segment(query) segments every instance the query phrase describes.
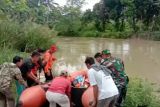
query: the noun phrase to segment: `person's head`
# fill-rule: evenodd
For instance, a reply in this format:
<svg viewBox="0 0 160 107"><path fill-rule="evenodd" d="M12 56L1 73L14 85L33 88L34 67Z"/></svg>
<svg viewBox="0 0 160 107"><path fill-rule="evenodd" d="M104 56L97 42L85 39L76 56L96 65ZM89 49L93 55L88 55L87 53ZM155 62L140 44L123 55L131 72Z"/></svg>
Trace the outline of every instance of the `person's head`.
<svg viewBox="0 0 160 107"><path fill-rule="evenodd" d="M85 63L88 69L90 69L93 64L95 64L94 58L92 57L87 57L85 61Z"/></svg>
<svg viewBox="0 0 160 107"><path fill-rule="evenodd" d="M107 50L103 50L102 53L102 58L105 59L110 58L111 57L111 53L110 50L106 49Z"/></svg>
<svg viewBox="0 0 160 107"><path fill-rule="evenodd" d="M38 52L42 55L47 51L44 49L38 48L37 51Z"/></svg>
<svg viewBox="0 0 160 107"><path fill-rule="evenodd" d="M68 77L68 71L66 70L62 70L60 74L61 75L59 76Z"/></svg>
<svg viewBox="0 0 160 107"><path fill-rule="evenodd" d="M33 53L32 51L31 57L33 62L35 63L39 61L40 57L40 53L36 51L34 51Z"/></svg>
<svg viewBox="0 0 160 107"><path fill-rule="evenodd" d="M56 45L52 45L49 50L50 50L51 53L55 53L57 50L57 49Z"/></svg>
<svg viewBox="0 0 160 107"><path fill-rule="evenodd" d="M98 63L101 63L102 59L102 54L100 53L96 53L94 57Z"/></svg>
<svg viewBox="0 0 160 107"><path fill-rule="evenodd" d="M19 56L15 56L13 59L13 63L16 64L17 67L21 67L23 64L23 58Z"/></svg>

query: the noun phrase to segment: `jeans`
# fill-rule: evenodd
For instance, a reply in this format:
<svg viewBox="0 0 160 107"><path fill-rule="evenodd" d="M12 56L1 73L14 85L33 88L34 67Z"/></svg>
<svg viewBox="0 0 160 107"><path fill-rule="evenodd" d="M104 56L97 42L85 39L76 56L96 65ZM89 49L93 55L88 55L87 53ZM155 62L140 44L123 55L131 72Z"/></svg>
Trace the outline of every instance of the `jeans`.
<svg viewBox="0 0 160 107"><path fill-rule="evenodd" d="M118 96L119 95L115 95L115 96L101 100L98 101L97 107L114 107L115 105L116 100Z"/></svg>

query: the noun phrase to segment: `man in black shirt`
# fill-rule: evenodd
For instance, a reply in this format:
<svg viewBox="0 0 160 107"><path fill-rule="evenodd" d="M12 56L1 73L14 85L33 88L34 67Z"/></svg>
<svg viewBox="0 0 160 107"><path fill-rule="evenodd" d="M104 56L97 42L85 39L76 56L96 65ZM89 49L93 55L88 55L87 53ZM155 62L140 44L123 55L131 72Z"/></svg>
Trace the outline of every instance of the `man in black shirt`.
<svg viewBox="0 0 160 107"><path fill-rule="evenodd" d="M25 60L24 61L23 65L20 67L20 69L22 73L23 78L26 80L29 87L40 84L40 82L36 74L35 72L35 75L32 71L36 69L34 68L38 68L37 66L39 65L37 65L40 58L40 54L38 52L34 51L31 56L32 57ZM39 70L37 69L35 70Z"/></svg>

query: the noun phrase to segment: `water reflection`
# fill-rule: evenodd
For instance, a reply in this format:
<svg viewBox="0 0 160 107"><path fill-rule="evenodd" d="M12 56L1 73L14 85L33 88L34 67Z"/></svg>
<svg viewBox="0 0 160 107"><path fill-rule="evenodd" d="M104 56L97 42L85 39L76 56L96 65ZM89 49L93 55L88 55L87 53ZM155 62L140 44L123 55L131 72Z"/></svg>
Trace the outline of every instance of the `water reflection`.
<svg viewBox="0 0 160 107"><path fill-rule="evenodd" d="M160 42L151 41L137 40L118 40L99 38L59 38L57 42L57 43L60 48L57 54L56 55L58 59L55 69L59 71L60 68L67 69L71 72L73 72L82 69L86 69L84 62L86 56L94 56L95 52L100 52L104 49L110 49L114 56L120 57L124 60L126 67L126 72L131 76L137 76L144 77L154 82L159 83L160 83L160 77L159 79L160 71L159 73L160 65L160 57L159 59L160 51ZM61 62L63 64L58 64Z"/></svg>

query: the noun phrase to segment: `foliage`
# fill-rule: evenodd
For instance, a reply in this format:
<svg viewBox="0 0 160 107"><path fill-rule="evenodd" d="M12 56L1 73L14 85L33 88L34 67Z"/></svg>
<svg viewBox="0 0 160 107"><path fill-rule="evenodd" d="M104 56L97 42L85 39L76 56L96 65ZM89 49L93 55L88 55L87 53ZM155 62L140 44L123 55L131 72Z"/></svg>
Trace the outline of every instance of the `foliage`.
<svg viewBox="0 0 160 107"><path fill-rule="evenodd" d="M82 17L82 23L86 25L90 23L94 23L95 27L96 30L100 32L109 32L109 35L113 35L111 36L107 36L101 35L99 36L107 37L111 37L116 36L113 38L117 38L119 34L115 34L117 33L122 32L138 33L137 32L145 31L147 35L148 32L157 32L160 28L159 18L160 16L160 1L158 0L102 0L98 3L94 5L92 12L91 10L86 10ZM158 40L159 36L155 35L153 34L155 33L151 33L151 38L156 38L154 39ZM119 36L120 38L122 37L120 36Z"/></svg>
<svg viewBox="0 0 160 107"><path fill-rule="evenodd" d="M53 44L51 37L53 37L53 35L51 35L51 31L46 27L43 27L39 25L32 23L29 22L25 24L19 24L16 22L8 21L8 20L6 21L1 21L0 24L0 47L4 47L17 49L17 50L29 52L34 50L38 48L42 48L46 49L49 48L50 45Z"/></svg>
<svg viewBox="0 0 160 107"><path fill-rule="evenodd" d="M20 57L25 57L29 54L17 51L13 50L15 49L10 49L6 47L7 48L1 48L0 55L0 64L4 63L5 62L12 62L13 57L17 55L22 56Z"/></svg>
<svg viewBox="0 0 160 107"><path fill-rule="evenodd" d="M85 0L68 0L65 6L61 6L53 1L55 0L0 0L0 19L7 19L15 21L18 23L23 24L29 21L34 23L43 25L52 29L56 30L57 34L61 36L91 36L91 35L100 37L125 38L131 36L121 35L125 32L132 34L140 32L152 32L150 37L159 41L159 37L156 32L160 30L160 0L100 0L100 2L94 5L93 10L86 10L84 13L81 9L85 3Z"/></svg>
<svg viewBox="0 0 160 107"><path fill-rule="evenodd" d="M137 78L132 78L130 81L128 88L127 96L125 102L124 107L159 107L160 105L158 102L159 99L157 98L156 97L153 93L153 91L150 84L145 81L145 80Z"/></svg>
<svg viewBox="0 0 160 107"><path fill-rule="evenodd" d="M78 33L81 27L81 23L80 19L81 15L81 11L80 10L83 4L83 0L68 0L68 5L66 5L62 8L60 9L60 13L63 13L60 16L59 21L55 24L55 28L58 32L59 30L59 34L57 35L70 36L79 36Z"/></svg>

